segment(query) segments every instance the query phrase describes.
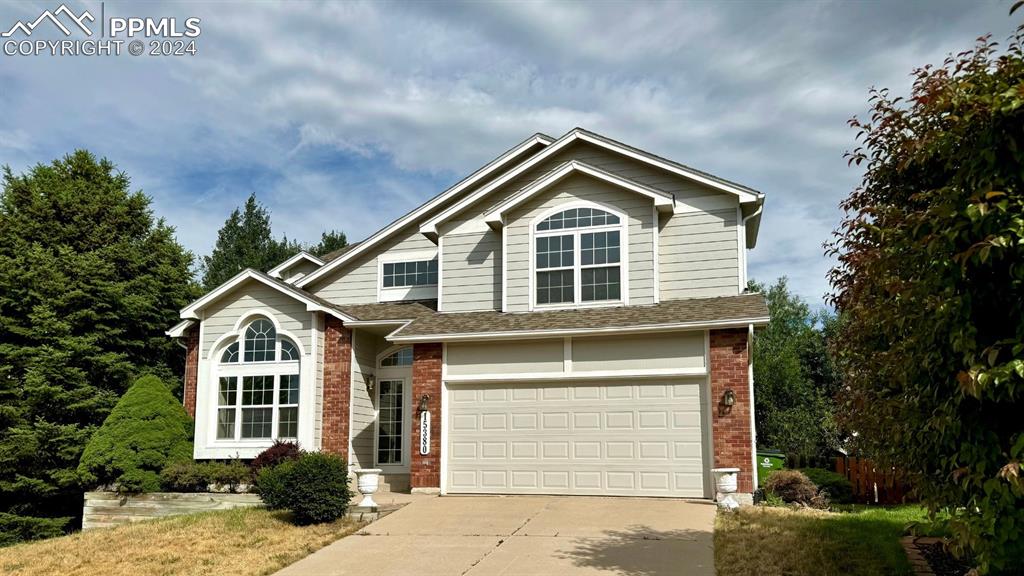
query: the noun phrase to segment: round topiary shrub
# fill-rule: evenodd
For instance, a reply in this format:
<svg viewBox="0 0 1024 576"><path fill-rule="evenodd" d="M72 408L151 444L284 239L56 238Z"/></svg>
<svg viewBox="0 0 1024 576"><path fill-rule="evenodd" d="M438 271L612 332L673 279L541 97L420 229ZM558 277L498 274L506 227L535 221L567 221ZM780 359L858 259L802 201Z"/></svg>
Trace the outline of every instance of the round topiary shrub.
<svg viewBox="0 0 1024 576"><path fill-rule="evenodd" d="M817 486L819 490L826 492L831 502L844 504L853 502L853 490L852 483L843 475L821 468L806 468L800 470Z"/></svg>
<svg viewBox="0 0 1024 576"><path fill-rule="evenodd" d="M288 505L287 491L285 480L291 473L295 460L289 460L274 466L266 466L262 468L256 478L256 490L267 507L272 510L286 509Z"/></svg>
<svg viewBox="0 0 1024 576"><path fill-rule="evenodd" d="M160 487L160 472L170 462L191 460L193 452L192 439L193 423L181 404L157 376L147 375L138 379L121 398L108 416L86 445L78 467L78 473L83 483L92 486L113 484L119 492L133 493L158 491Z"/></svg>
<svg viewBox="0 0 1024 576"><path fill-rule="evenodd" d="M765 489L786 503L797 503L809 506L817 502L818 492L817 486L805 475L801 472L796 470L779 470L772 473L768 478L765 484Z"/></svg>
<svg viewBox="0 0 1024 576"><path fill-rule="evenodd" d="M294 461L272 468L275 472L285 468L283 473L284 507L292 512L297 523L304 524L328 522L338 519L346 512L351 495L348 485L347 463L339 456L322 453L306 453Z"/></svg>
<svg viewBox="0 0 1024 576"><path fill-rule="evenodd" d="M266 467L272 467L280 464L284 462L297 459L303 452L297 442L275 440L272 446L263 451L254 459L250 465L254 478L258 478L261 470Z"/></svg>

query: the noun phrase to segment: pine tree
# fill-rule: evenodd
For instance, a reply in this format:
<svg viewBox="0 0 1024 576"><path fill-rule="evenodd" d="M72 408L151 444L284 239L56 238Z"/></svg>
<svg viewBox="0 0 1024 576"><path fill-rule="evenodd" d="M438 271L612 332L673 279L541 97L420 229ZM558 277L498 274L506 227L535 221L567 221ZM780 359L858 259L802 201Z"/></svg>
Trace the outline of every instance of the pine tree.
<svg viewBox="0 0 1024 576"><path fill-rule="evenodd" d="M332 230L331 231L322 233L319 243L309 248L309 251L316 256L322 256L331 252L348 246L347 238L344 232Z"/></svg>
<svg viewBox="0 0 1024 576"><path fill-rule="evenodd" d="M48 165L39 164L20 176L5 167L0 195L0 542L11 542L22 538L49 536L74 525L81 512L82 493L76 469L85 443L139 373L150 372L177 381L182 368L182 353L163 332L178 320L178 310L198 295L190 271L193 256L177 243L169 226L153 217L148 196L129 190L131 180L111 163L80 150Z"/></svg>
<svg viewBox="0 0 1024 576"><path fill-rule="evenodd" d="M304 248L297 242L288 240L286 236L277 241L272 235L269 211L256 200L255 194L251 194L246 202L243 210L236 209L232 212L219 232L215 247L211 255L203 257L203 285L206 290L211 290L228 280L246 268L251 268L265 272Z"/></svg>

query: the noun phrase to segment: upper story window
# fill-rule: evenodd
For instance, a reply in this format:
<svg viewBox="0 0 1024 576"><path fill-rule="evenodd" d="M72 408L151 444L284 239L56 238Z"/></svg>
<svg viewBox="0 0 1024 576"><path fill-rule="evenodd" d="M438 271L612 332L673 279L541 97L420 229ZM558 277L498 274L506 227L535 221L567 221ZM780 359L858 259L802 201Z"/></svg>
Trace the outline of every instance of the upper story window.
<svg viewBox="0 0 1024 576"><path fill-rule="evenodd" d="M625 234L623 217L601 209L586 207L566 209L549 216L535 225L534 234L535 304L539 306L588 303L617 302L622 300L622 239Z"/></svg>
<svg viewBox="0 0 1024 576"><path fill-rule="evenodd" d="M223 350L217 370L216 439L223 441L246 441L274 439L295 439L298 435L298 413L300 382L300 355L296 344L286 337L278 335L273 323L263 317L250 322L242 332L242 336Z"/></svg>
<svg viewBox="0 0 1024 576"><path fill-rule="evenodd" d="M388 262L383 264L383 288L404 287L425 286L438 285L438 258L427 260L399 262Z"/></svg>

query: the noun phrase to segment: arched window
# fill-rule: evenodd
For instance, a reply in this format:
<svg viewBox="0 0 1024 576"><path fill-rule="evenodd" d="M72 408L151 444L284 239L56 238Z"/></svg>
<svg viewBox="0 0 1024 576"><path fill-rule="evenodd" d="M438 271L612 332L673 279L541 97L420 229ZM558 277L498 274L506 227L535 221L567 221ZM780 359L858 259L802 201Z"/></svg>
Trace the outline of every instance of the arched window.
<svg viewBox="0 0 1024 576"><path fill-rule="evenodd" d="M221 354L218 370L217 419L216 439L223 441L249 441L274 439L296 439L298 434L298 412L300 381L300 354L295 343L286 337L278 335L273 323L264 317L248 323L239 339L227 346Z"/></svg>
<svg viewBox="0 0 1024 576"><path fill-rule="evenodd" d="M622 300L622 255L621 244L626 231L623 217L598 208L580 207L562 210L545 218L535 225L533 255L535 288L533 301L539 306L587 303L618 302Z"/></svg>
<svg viewBox="0 0 1024 576"><path fill-rule="evenodd" d="M411 347L406 347L397 351L382 359L380 363L381 367L393 367L412 366L413 362L413 351Z"/></svg>

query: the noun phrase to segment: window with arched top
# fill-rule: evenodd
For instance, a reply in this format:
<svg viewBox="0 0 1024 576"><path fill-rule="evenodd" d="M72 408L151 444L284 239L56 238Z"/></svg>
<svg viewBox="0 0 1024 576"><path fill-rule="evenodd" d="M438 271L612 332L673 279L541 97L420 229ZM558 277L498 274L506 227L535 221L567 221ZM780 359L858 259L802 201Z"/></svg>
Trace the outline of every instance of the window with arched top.
<svg viewBox="0 0 1024 576"><path fill-rule="evenodd" d="M390 367L395 367L412 366L413 362L413 349L410 347L405 347L381 359L380 364L381 368Z"/></svg>
<svg viewBox="0 0 1024 576"><path fill-rule="evenodd" d="M534 269L534 303L539 306L589 303L618 302L622 300L622 268L623 252L621 244L625 235L625 222L623 216L595 207L575 207L559 211L544 218L535 224L532 261Z"/></svg>
<svg viewBox="0 0 1024 576"><path fill-rule="evenodd" d="M217 370L217 415L216 438L222 441L244 441L298 438L298 413L300 382L300 354L296 344L287 337L279 335L272 322L265 318L258 318L249 323L241 332L241 336L222 350Z"/></svg>

